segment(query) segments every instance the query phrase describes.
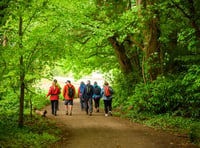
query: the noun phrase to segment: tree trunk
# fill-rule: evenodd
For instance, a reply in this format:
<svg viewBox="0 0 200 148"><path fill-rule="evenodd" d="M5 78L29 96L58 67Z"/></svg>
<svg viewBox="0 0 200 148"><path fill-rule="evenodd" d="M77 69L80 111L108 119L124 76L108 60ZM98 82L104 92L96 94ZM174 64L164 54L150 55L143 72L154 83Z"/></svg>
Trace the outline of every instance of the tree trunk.
<svg viewBox="0 0 200 148"><path fill-rule="evenodd" d="M32 119L32 101L30 97L30 111L31 121Z"/></svg>
<svg viewBox="0 0 200 148"><path fill-rule="evenodd" d="M19 119L18 123L19 127L22 127L23 125L23 118L24 102L24 93L25 87L24 80L25 76L24 63L23 55L21 55L20 60L20 84L21 82L20 87L20 108L19 115ZM23 37L22 28L22 18L20 15L19 24L19 36L20 40L19 44L19 48L22 50L23 47L22 42L22 35Z"/></svg>
<svg viewBox="0 0 200 148"><path fill-rule="evenodd" d="M109 37L108 39L112 45L118 57L118 60L121 68L123 72L127 74L131 72L133 72L133 70L131 62L129 58L127 57L124 45L119 43L116 38L118 37L115 34L113 37Z"/></svg>
<svg viewBox="0 0 200 148"><path fill-rule="evenodd" d="M135 71L137 75L138 79L139 80L140 80L142 72L142 69L141 68L139 54L140 56L140 51L133 51L129 52L125 51L127 52L126 54L130 60L132 64L133 68ZM124 40L129 42L127 42L128 46L128 51L134 47L132 46L136 44L136 41L133 40L130 34L128 34L126 39Z"/></svg>
<svg viewBox="0 0 200 148"><path fill-rule="evenodd" d="M152 17L144 23L148 25L146 30L144 30L145 42L147 43L145 47L144 46L145 62L147 63L148 67L147 72L148 70L148 76L150 79L150 81L155 80L157 77L161 72L161 58L162 56L160 50L160 44L158 40L160 36L160 28L157 22L159 21L159 17L158 12L155 11L157 10L148 10L150 8L146 7L149 5L153 5L155 4L154 0L148 0L140 1L142 0L137 0L137 6L143 5L144 6L143 9L146 9L146 11L154 11L153 14L157 14L157 17L155 18Z"/></svg>
<svg viewBox="0 0 200 148"><path fill-rule="evenodd" d="M160 69L161 64L160 57L160 49L158 41L159 36L158 35L158 28L156 19L151 18L149 21L149 25L148 36L148 44L145 48L145 60L148 64L149 65L148 72L149 75L151 80L155 80L156 79L158 74L160 74L161 70Z"/></svg>
<svg viewBox="0 0 200 148"><path fill-rule="evenodd" d="M3 42L3 46L6 47L7 46L7 42L8 40L5 34L4 33Z"/></svg>
<svg viewBox="0 0 200 148"><path fill-rule="evenodd" d="M21 84L20 89L20 105L19 120L19 127L22 127L23 125L23 117L24 103L24 92L25 88L24 79L25 78L24 69L23 64L24 66L23 61L23 56L21 56L20 61L20 65L21 69L20 70L20 80Z"/></svg>
<svg viewBox="0 0 200 148"><path fill-rule="evenodd" d="M190 21L192 26L195 30L195 34L198 40L200 40L200 30L198 24L197 26L198 16L194 6L194 1L192 0L188 0L190 5L189 4L190 17L191 15Z"/></svg>

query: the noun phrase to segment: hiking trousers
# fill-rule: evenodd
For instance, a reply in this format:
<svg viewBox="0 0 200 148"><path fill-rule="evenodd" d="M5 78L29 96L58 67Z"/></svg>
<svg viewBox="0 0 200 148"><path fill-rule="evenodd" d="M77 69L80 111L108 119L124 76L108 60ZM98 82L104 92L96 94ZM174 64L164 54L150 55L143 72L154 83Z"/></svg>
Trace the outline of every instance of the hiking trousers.
<svg viewBox="0 0 200 148"><path fill-rule="evenodd" d="M58 106L58 100L51 100L51 102L52 114L56 115L57 110Z"/></svg>
<svg viewBox="0 0 200 148"><path fill-rule="evenodd" d="M85 101L81 99L83 99L83 97L84 96L80 95L80 102L81 110L83 111L85 107Z"/></svg>
<svg viewBox="0 0 200 148"><path fill-rule="evenodd" d="M101 97L96 97L98 98L94 98L95 106L95 108L99 108L100 98Z"/></svg>
<svg viewBox="0 0 200 148"><path fill-rule="evenodd" d="M106 114L108 114L108 110L111 111L112 111L112 100L104 100L104 109Z"/></svg>
<svg viewBox="0 0 200 148"><path fill-rule="evenodd" d="M91 114L93 111L93 103L92 98L88 98L90 99L85 99L85 105L86 113L88 113L88 110Z"/></svg>

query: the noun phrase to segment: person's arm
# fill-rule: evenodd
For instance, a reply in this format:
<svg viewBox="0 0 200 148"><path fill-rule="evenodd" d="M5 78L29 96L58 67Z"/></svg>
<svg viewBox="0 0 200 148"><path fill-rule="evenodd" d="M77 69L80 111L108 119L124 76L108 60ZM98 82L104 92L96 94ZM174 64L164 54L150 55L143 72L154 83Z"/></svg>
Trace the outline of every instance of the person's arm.
<svg viewBox="0 0 200 148"><path fill-rule="evenodd" d="M101 90L101 94L103 97L104 92L104 88L102 88Z"/></svg>
<svg viewBox="0 0 200 148"><path fill-rule="evenodd" d="M64 86L63 91L63 96L65 99L66 87L67 86Z"/></svg>
<svg viewBox="0 0 200 148"><path fill-rule="evenodd" d="M75 96L75 92L76 94L75 87L73 85L73 91L74 91L73 95L73 99Z"/></svg>
<svg viewBox="0 0 200 148"><path fill-rule="evenodd" d="M99 85L98 87L101 93L101 87Z"/></svg>
<svg viewBox="0 0 200 148"><path fill-rule="evenodd" d="M58 83L56 84L57 86L60 90L61 92L61 87Z"/></svg>
<svg viewBox="0 0 200 148"><path fill-rule="evenodd" d="M109 90L110 88L111 95L115 93L114 92L113 88L109 86Z"/></svg>
<svg viewBox="0 0 200 148"><path fill-rule="evenodd" d="M79 86L77 94L77 98L79 98L80 92L80 88Z"/></svg>
<svg viewBox="0 0 200 148"><path fill-rule="evenodd" d="M60 88L58 87L57 86L58 92L58 94L61 94Z"/></svg>
<svg viewBox="0 0 200 148"><path fill-rule="evenodd" d="M92 97L94 93L94 88L91 84L92 92Z"/></svg>
<svg viewBox="0 0 200 148"><path fill-rule="evenodd" d="M83 90L82 97L84 99L85 99L84 96L85 98L85 93L86 85Z"/></svg>
<svg viewBox="0 0 200 148"><path fill-rule="evenodd" d="M51 93L51 88L50 86L49 91L46 97L48 97Z"/></svg>
<svg viewBox="0 0 200 148"><path fill-rule="evenodd" d="M100 97L102 97L101 91L102 91L100 86L98 86L98 87L100 91Z"/></svg>

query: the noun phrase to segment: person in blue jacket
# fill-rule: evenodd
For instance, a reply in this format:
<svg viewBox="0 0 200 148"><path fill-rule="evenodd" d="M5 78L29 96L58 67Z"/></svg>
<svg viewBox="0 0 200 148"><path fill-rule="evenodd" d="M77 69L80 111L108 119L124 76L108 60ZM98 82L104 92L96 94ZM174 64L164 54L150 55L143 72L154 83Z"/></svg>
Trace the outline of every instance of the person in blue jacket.
<svg viewBox="0 0 200 148"><path fill-rule="evenodd" d="M78 89L77 98L80 98L80 102L81 110L84 111L85 106L84 102L85 103L83 96L83 92L85 87L85 83L83 81L80 83L80 87Z"/></svg>
<svg viewBox="0 0 200 148"><path fill-rule="evenodd" d="M102 97L101 93L101 89L100 86L98 86L96 81L95 80L93 87L94 88L93 97L95 105L95 112L99 112L99 106L100 98Z"/></svg>
<svg viewBox="0 0 200 148"><path fill-rule="evenodd" d="M112 115L112 100L114 92L112 88L113 87L110 87L108 82L106 81L105 80L103 88L101 89L101 93L103 97L104 103L105 116L108 116L108 110L111 117Z"/></svg>

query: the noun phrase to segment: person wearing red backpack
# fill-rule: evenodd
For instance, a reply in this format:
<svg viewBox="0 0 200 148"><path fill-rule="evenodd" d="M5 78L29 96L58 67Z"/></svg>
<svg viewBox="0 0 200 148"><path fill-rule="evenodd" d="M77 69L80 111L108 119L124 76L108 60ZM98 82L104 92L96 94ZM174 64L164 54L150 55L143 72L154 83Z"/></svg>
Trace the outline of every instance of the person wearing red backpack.
<svg viewBox="0 0 200 148"><path fill-rule="evenodd" d="M63 95L65 100L64 101L66 111L66 115L68 115L68 106L69 104L70 112L70 117L72 114L73 100L75 96L75 87L72 85L70 80L67 80L66 84L63 89Z"/></svg>
<svg viewBox="0 0 200 148"><path fill-rule="evenodd" d="M50 95L51 95L50 98L51 102L52 114L56 116L56 114L58 107L57 109L58 105L59 95L61 93L59 87L57 87L55 81L53 81L52 84L52 86L51 86L47 95L46 98Z"/></svg>
<svg viewBox="0 0 200 148"><path fill-rule="evenodd" d="M105 116L108 116L108 110L111 117L112 115L112 100L114 91L113 91L112 87L110 87L108 82L106 81L104 82L104 86L101 90L101 93L103 97L104 103Z"/></svg>

